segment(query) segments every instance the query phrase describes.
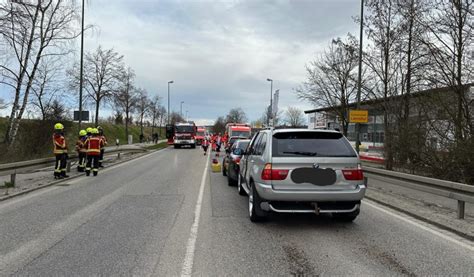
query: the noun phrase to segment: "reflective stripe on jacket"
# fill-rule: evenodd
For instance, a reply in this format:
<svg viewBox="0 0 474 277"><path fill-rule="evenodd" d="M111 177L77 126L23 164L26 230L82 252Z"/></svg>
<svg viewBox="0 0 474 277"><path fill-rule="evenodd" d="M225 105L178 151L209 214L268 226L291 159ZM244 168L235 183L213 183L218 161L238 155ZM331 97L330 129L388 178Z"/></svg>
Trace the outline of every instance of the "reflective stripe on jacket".
<svg viewBox="0 0 474 277"><path fill-rule="evenodd" d="M96 156L100 155L100 151L104 144L101 138L93 136L88 138L85 143L87 151L87 154L90 156Z"/></svg>
<svg viewBox="0 0 474 277"><path fill-rule="evenodd" d="M53 135L53 139L54 151L53 149L54 154L60 154L67 153L67 146L65 137L61 134L55 134Z"/></svg>
<svg viewBox="0 0 474 277"><path fill-rule="evenodd" d="M76 151L79 152L83 153L87 152L86 146L85 144L86 138L85 136L80 138L76 141Z"/></svg>

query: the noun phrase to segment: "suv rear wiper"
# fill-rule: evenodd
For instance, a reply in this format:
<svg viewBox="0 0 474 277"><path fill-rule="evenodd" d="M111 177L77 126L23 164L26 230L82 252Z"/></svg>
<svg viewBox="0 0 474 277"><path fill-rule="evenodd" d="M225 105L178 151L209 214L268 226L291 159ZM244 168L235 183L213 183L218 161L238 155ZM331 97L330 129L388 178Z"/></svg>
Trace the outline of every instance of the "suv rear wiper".
<svg viewBox="0 0 474 277"><path fill-rule="evenodd" d="M311 156L315 156L318 154L315 152L308 152L296 151L292 151L290 152L282 152L285 154L294 154L298 155Z"/></svg>

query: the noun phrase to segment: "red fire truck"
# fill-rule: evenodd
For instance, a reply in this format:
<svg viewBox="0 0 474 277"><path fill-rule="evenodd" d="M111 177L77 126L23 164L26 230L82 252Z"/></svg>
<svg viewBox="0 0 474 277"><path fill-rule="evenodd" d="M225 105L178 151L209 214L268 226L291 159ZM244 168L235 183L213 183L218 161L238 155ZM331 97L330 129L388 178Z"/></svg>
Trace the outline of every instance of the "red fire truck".
<svg viewBox="0 0 474 277"><path fill-rule="evenodd" d="M182 148L180 147L188 145L192 148L196 148L196 134L197 128L194 122L181 122L179 123L171 124L166 126L166 136L168 140L168 145L174 145L174 148Z"/></svg>
<svg viewBox="0 0 474 277"><path fill-rule="evenodd" d="M205 138L206 133L206 129L204 127L200 126L198 127L197 128L197 132L195 137L197 146L198 145L201 145L203 141Z"/></svg>

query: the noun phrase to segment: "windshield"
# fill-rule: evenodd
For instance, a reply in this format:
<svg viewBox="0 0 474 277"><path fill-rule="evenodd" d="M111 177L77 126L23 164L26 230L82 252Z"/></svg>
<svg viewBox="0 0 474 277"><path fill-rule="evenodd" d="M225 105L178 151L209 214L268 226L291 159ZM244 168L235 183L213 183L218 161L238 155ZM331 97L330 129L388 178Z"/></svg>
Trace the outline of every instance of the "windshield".
<svg viewBox="0 0 474 277"><path fill-rule="evenodd" d="M194 127L192 126L176 126L176 133L190 133L194 132Z"/></svg>
<svg viewBox="0 0 474 277"><path fill-rule="evenodd" d="M276 133L273 137L273 157L298 156L325 157L358 157L352 147L342 134L338 133L314 132L283 132L281 133Z"/></svg>
<svg viewBox="0 0 474 277"><path fill-rule="evenodd" d="M196 135L199 136L203 136L206 134L203 132L197 132Z"/></svg>
<svg viewBox="0 0 474 277"><path fill-rule="evenodd" d="M250 131L231 131L231 134L229 135L237 137L242 137L246 138L250 137Z"/></svg>

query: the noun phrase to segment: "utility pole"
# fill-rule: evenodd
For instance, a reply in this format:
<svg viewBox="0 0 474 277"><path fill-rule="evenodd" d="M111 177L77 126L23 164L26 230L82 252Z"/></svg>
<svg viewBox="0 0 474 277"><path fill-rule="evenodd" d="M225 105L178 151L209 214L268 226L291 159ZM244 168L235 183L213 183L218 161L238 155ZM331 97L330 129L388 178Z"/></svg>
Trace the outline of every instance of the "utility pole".
<svg viewBox="0 0 474 277"><path fill-rule="evenodd" d="M168 114L167 118L167 122L169 122L166 124L170 124L170 84L174 83L174 81L172 80L170 81L168 81L168 109L167 114Z"/></svg>
<svg viewBox="0 0 474 277"><path fill-rule="evenodd" d="M84 44L84 2L86 1L82 0L82 5L81 26L81 43L80 64L80 75L79 96L79 129L82 129L82 117L83 87L83 64Z"/></svg>
<svg viewBox="0 0 474 277"><path fill-rule="evenodd" d="M361 0L360 22L360 30L359 51L359 56L358 77L357 98L357 104L356 109L359 110L360 108L361 97L362 67L363 44L363 20L364 4L364 0ZM357 153L359 153L360 147L360 123L356 123L356 149Z"/></svg>
<svg viewBox="0 0 474 277"><path fill-rule="evenodd" d="M270 97L270 104L267 121L267 126L270 126L270 116L273 119L272 99L273 93L273 80L269 78L267 78L267 82L268 80L271 84Z"/></svg>
<svg viewBox="0 0 474 277"><path fill-rule="evenodd" d="M183 113L182 109L184 101L181 101L180 106L180 116L183 117Z"/></svg>

